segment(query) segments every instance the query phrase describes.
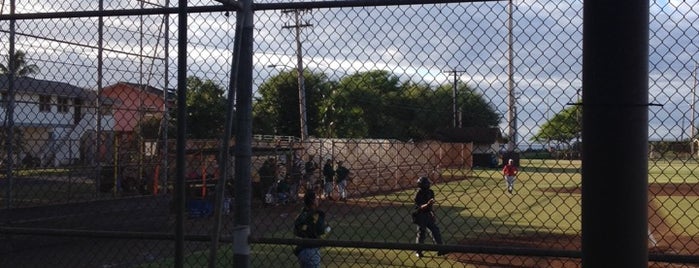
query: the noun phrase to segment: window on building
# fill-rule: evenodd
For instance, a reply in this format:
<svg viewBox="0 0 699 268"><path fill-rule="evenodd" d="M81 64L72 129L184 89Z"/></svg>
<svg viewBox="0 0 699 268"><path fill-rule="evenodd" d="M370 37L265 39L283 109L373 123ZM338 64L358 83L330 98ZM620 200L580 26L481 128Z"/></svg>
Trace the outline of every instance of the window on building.
<svg viewBox="0 0 699 268"><path fill-rule="evenodd" d="M69 111L69 99L64 97L59 97L57 100L57 109L59 113L68 113Z"/></svg>
<svg viewBox="0 0 699 268"><path fill-rule="evenodd" d="M49 95L40 95L39 98L39 110L42 112L50 112L51 110L51 96Z"/></svg>
<svg viewBox="0 0 699 268"><path fill-rule="evenodd" d="M100 114L103 115L111 115L112 113L112 106L110 105L101 105L100 108Z"/></svg>

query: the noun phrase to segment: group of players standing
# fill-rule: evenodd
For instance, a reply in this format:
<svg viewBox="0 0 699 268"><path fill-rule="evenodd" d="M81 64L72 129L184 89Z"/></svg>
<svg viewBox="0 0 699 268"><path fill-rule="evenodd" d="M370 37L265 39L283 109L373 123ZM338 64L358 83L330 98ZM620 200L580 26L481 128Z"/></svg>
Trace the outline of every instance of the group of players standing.
<svg viewBox="0 0 699 268"><path fill-rule="evenodd" d="M336 161L336 166L331 158L326 159L322 169L314 159L314 155L309 155L308 160L304 162L299 156L295 154L289 166L282 163L278 163L274 157L268 158L258 170L258 174L260 179L260 196L266 204L276 203L295 202L301 192L314 191L320 199L335 200L333 194L335 187L338 190L339 200L343 201L347 201L347 185L350 179L350 170L344 166L344 162L341 160Z"/></svg>

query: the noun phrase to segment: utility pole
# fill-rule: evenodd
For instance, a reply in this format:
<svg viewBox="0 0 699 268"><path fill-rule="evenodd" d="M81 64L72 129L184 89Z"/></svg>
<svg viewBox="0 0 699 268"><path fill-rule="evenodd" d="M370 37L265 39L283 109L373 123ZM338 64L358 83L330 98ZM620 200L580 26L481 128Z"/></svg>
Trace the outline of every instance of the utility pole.
<svg viewBox="0 0 699 268"><path fill-rule="evenodd" d="M516 99L514 91L513 71L513 4L513 0L508 0L508 101L509 105L508 114L508 133L509 139L508 148L508 152L514 152L516 144L516 140L517 132L516 134L517 122L516 113L515 109Z"/></svg>
<svg viewBox="0 0 699 268"><path fill-rule="evenodd" d="M459 120L457 105L457 99L458 79L458 75L466 72L465 70L461 70L453 69L448 71L444 71L444 73L451 74L453 74L453 79L454 77L453 84L452 98L453 100L453 126L454 128L463 126L461 124L461 120Z"/></svg>
<svg viewBox="0 0 699 268"><path fill-rule="evenodd" d="M300 137L302 141L306 141L308 134L307 126L306 107L305 88L303 75L302 46L300 38L301 28L314 26L306 22L302 23L300 22L301 16L305 13L310 12L310 9L290 9L286 10L283 10L282 13L293 17L294 25L286 24L281 28L288 29L295 29L296 52L297 58L297 72L298 80L299 102L300 124Z"/></svg>
<svg viewBox="0 0 699 268"><path fill-rule="evenodd" d="M697 64L695 61L694 65L694 69L692 73L693 79L693 86L691 91L692 97L692 102L690 106L691 108L691 114L690 133L689 142L690 140L691 155L694 156L695 150L695 144L694 140L696 139L695 136L695 112L696 98L697 76Z"/></svg>

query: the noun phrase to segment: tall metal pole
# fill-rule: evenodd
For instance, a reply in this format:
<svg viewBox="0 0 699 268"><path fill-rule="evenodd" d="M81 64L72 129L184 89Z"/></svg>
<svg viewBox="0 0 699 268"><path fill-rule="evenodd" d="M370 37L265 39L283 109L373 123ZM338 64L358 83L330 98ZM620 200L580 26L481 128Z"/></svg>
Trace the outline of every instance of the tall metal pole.
<svg viewBox="0 0 699 268"><path fill-rule="evenodd" d="M235 119L236 123L235 158L235 180L234 187L235 191L233 243L233 267L245 268L250 266L250 246L248 240L250 232L251 214L251 182L252 174L251 170L252 162L252 113L253 79L252 75L253 65L253 51L254 37L252 0L239 0L242 6L237 15L237 23L242 24L240 36L239 60L237 73L236 104Z"/></svg>
<svg viewBox="0 0 699 268"><path fill-rule="evenodd" d="M453 108L453 127L456 128L458 119L457 118L457 89L458 83L456 71L454 71L453 91L452 90Z"/></svg>
<svg viewBox="0 0 699 268"><path fill-rule="evenodd" d="M103 58L104 32L104 16L100 15L98 18L98 36L97 67L97 88L95 104L96 122L96 135L95 139L96 151L96 160L94 163L96 167L95 193L98 194L100 192L102 180L102 169L101 165L102 161L101 152L100 148L102 147L102 118L100 97L103 86ZM99 10L101 13L104 9L104 0L99 0Z"/></svg>
<svg viewBox="0 0 699 268"><path fill-rule="evenodd" d="M509 139L508 148L508 152L514 152L517 140L517 134L516 130L517 126L516 119L517 121L515 107L516 102L514 90L514 82L513 78L514 74L513 61L513 0L508 0L508 133Z"/></svg>
<svg viewBox="0 0 699 268"><path fill-rule="evenodd" d="M303 56L302 45L300 37L301 33L301 28L313 26L311 24L305 23L301 24L300 19L301 13L309 10L295 9L291 10L285 10L281 13L292 13L294 21L294 25L286 25L282 28L294 28L295 30L296 53L297 59L297 71L299 103L300 123L300 137L302 141L306 140L308 136L305 89L303 71Z"/></svg>
<svg viewBox="0 0 699 268"><path fill-rule="evenodd" d="M184 224L185 198L184 179L186 167L185 151L186 117L187 111L186 107L187 51L187 36L188 24L187 19L188 15L187 10L187 0L179 0L178 5L178 59L177 78L178 82L177 87L177 121L176 168L175 198L176 210L175 239L175 255L174 266L177 268L182 268L184 263Z"/></svg>
<svg viewBox="0 0 699 268"><path fill-rule="evenodd" d="M222 139L222 143L219 154L219 159L218 163L220 176L216 188L215 218L212 234L212 238L209 257L209 268L216 268L218 244L220 240L224 210L223 205L225 198L225 186L229 177L230 171L229 167L230 159L230 143L232 134L234 129L233 125L235 118L235 96L239 66L242 27L242 23L238 23L245 18L236 18L237 20L235 31L233 52L227 97L225 124L224 133ZM240 16L242 13L238 13Z"/></svg>
<svg viewBox="0 0 699 268"><path fill-rule="evenodd" d="M8 89L7 93L9 99L7 105L5 123L7 140L5 145L7 149L6 152L6 178L7 182L6 195L6 208L9 209L12 207L13 197L12 198L14 178L13 172L14 166L14 123L15 89L14 83L17 66L15 60L15 29L16 19L12 18L10 21L9 45L8 58L8 68L9 72L8 77ZM10 11L9 13L11 16L15 14L15 0L10 0Z"/></svg>
<svg viewBox="0 0 699 268"><path fill-rule="evenodd" d="M583 9L583 66L582 191L582 264L583 268L608 267L648 267L648 91L649 1L624 1L586 0Z"/></svg>
<svg viewBox="0 0 699 268"><path fill-rule="evenodd" d="M692 97L692 101L690 106L691 108L691 116L690 133L689 142L690 140L691 155L694 156L695 150L695 145L694 140L696 139L695 134L696 125L695 124L695 112L696 98L697 76L697 64L695 61L694 65L694 69L692 74L693 78L693 86L691 91Z"/></svg>
<svg viewBox="0 0 699 268"><path fill-rule="evenodd" d="M169 113L169 101L170 97L169 86L169 44L170 14L164 14L164 24L165 28L164 35L164 80L163 97L164 101L163 106L162 133L163 144L162 147L162 160L160 173L161 187L161 191L163 194L167 192L169 164L168 161L169 154L168 139L168 129L170 116ZM170 0L166 0L163 9L169 8Z"/></svg>

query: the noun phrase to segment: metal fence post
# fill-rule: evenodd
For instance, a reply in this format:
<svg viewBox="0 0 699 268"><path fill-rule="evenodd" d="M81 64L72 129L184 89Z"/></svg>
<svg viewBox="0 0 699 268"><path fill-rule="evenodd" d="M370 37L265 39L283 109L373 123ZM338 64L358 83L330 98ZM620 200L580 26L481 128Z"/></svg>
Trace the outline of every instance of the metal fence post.
<svg viewBox="0 0 699 268"><path fill-rule="evenodd" d="M250 248L248 237L250 233L251 211L251 169L252 147L252 109L253 55L253 21L252 0L244 0L237 16L237 23L242 24L240 36L241 37L239 66L237 73L237 92L235 159L235 180L234 187L235 191L233 249L233 267L250 267Z"/></svg>
<svg viewBox="0 0 699 268"><path fill-rule="evenodd" d="M182 67L187 65L187 30L187 19L188 15L187 10L187 0L179 0L178 7L178 45L177 94L177 123L176 162L175 205L177 213L176 217L175 236L175 267L179 268L183 267L184 257L184 228L185 196L184 181L186 166L185 152L186 146L186 141L185 137L186 129L186 116L187 112L186 105L186 91L187 68Z"/></svg>
<svg viewBox="0 0 699 268"><path fill-rule="evenodd" d="M589 0L584 2L583 23L583 97L582 206L582 267L647 267L648 261L647 233L648 217L648 164L647 160L648 132L648 61L649 27L648 22L649 10L648 1L611 1Z"/></svg>

